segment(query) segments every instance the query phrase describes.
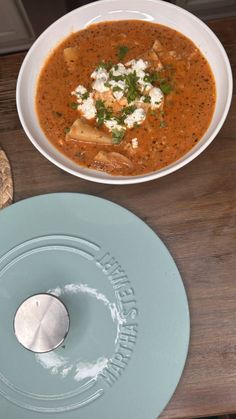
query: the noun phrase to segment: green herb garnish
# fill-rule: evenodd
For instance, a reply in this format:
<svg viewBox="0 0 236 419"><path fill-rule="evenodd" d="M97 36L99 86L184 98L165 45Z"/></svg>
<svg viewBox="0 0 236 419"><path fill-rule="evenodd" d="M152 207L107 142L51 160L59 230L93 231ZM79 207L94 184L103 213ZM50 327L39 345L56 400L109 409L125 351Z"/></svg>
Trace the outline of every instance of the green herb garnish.
<svg viewBox="0 0 236 419"><path fill-rule="evenodd" d="M149 74L147 74L144 76L144 80L145 82L153 84L160 80L160 76L158 72L153 72Z"/></svg>
<svg viewBox="0 0 236 419"><path fill-rule="evenodd" d="M119 86L114 86L112 89L113 92L120 91L122 91L122 88Z"/></svg>
<svg viewBox="0 0 236 419"><path fill-rule="evenodd" d="M72 102L71 104L70 102L70 107L74 110L76 110L78 107L78 103Z"/></svg>
<svg viewBox="0 0 236 419"><path fill-rule="evenodd" d="M160 122L160 128L163 128L167 126L166 122L163 120Z"/></svg>
<svg viewBox="0 0 236 419"><path fill-rule="evenodd" d="M134 112L137 108L137 106L133 105L129 105L131 106L124 107L122 110L123 115L127 116L128 115Z"/></svg>
<svg viewBox="0 0 236 419"><path fill-rule="evenodd" d="M126 88L127 88L126 95L128 103L129 103L140 97L140 95L137 84L138 78L135 70L134 72L129 74L125 76Z"/></svg>
<svg viewBox="0 0 236 419"><path fill-rule="evenodd" d="M168 94L173 90L173 87L167 82L162 82L160 85L160 89L162 90L163 94L167 95Z"/></svg>
<svg viewBox="0 0 236 419"><path fill-rule="evenodd" d="M100 68L106 68L106 63L104 62L100 62L97 67L96 70L98 70Z"/></svg>
<svg viewBox="0 0 236 419"><path fill-rule="evenodd" d="M96 100L96 105L95 103L97 110L99 110L105 108L105 106L104 101L100 100Z"/></svg>
<svg viewBox="0 0 236 419"><path fill-rule="evenodd" d="M89 95L89 92L86 92L81 95L81 99L84 100L88 99Z"/></svg>
<svg viewBox="0 0 236 419"><path fill-rule="evenodd" d="M97 100L95 104L97 112L97 125L100 126L105 122L103 121L110 119L112 115L112 114L111 110L107 109L105 106L104 101L100 100Z"/></svg>
<svg viewBox="0 0 236 419"><path fill-rule="evenodd" d="M122 140L125 134L125 130L121 129L123 130L113 129L112 132L112 140L113 144L120 144L120 143Z"/></svg>
<svg viewBox="0 0 236 419"><path fill-rule="evenodd" d="M109 74L109 78L115 81L125 80L125 76L123 75L116 75L118 76L113 75L112 71L110 71Z"/></svg>
<svg viewBox="0 0 236 419"><path fill-rule="evenodd" d="M61 117L63 114L61 112L53 111L53 114L58 117Z"/></svg>
<svg viewBox="0 0 236 419"><path fill-rule="evenodd" d="M123 125L124 124L125 116L126 115L116 115L112 117L117 121L117 122L119 125Z"/></svg>
<svg viewBox="0 0 236 419"><path fill-rule="evenodd" d="M113 65L112 61L109 60L106 64L104 61L103 61L98 64L97 69L98 70L99 68L103 68L107 70L110 70Z"/></svg>
<svg viewBox="0 0 236 419"><path fill-rule="evenodd" d="M127 116L128 115L134 112L137 108L135 105L130 105L126 107L123 107L120 114L115 116L114 117L117 122L121 125L125 124L124 123L124 121Z"/></svg>
<svg viewBox="0 0 236 419"><path fill-rule="evenodd" d="M122 61L125 57L128 51L129 51L129 47L126 46L126 45L122 45L118 47L118 59Z"/></svg>
<svg viewBox="0 0 236 419"><path fill-rule="evenodd" d="M151 101L151 97L149 95L145 95L147 96L144 96L143 101L145 103L150 103Z"/></svg>

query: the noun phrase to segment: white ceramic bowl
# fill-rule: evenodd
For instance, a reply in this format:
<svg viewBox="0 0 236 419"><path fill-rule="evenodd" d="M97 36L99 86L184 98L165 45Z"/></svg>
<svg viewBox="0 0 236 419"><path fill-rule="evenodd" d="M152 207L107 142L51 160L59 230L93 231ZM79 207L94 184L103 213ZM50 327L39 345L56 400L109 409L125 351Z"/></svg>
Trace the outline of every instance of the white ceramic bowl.
<svg viewBox="0 0 236 419"><path fill-rule="evenodd" d="M227 115L230 105L232 94L232 73L228 58L222 45L216 36L205 24L192 14L174 5L158 0L101 0L81 7L69 13L58 20L47 29L35 42L26 56L19 74L16 93L18 113L23 127L28 137L39 151L48 159L62 169L72 174L85 179L102 183L119 184L127 184L143 182L164 176L179 169L194 159L208 146L218 133ZM82 29L92 23L111 20L123 20L125 19L139 19L162 24L179 31L189 38L197 45L208 61L215 76L217 94L215 111L210 126L200 142L179 160L164 168L149 174L132 177L113 176L78 166L54 148L41 130L35 109L35 95L37 78L46 58L57 44L72 32Z"/></svg>

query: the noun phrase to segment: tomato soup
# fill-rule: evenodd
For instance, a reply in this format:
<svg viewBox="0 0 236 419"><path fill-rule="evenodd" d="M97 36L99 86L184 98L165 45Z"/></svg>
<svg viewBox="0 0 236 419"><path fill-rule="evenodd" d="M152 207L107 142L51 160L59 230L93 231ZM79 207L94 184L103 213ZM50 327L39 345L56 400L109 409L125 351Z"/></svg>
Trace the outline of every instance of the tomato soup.
<svg viewBox="0 0 236 419"><path fill-rule="evenodd" d="M199 142L210 124L214 110L216 97L215 81L208 62L193 42L177 31L161 25L144 21L129 20L105 22L95 24L69 36L55 48L44 64L39 76L36 95L36 108L41 127L49 141L62 153L80 165L97 170L101 170L113 175L134 176L156 171L172 163L180 158Z"/></svg>

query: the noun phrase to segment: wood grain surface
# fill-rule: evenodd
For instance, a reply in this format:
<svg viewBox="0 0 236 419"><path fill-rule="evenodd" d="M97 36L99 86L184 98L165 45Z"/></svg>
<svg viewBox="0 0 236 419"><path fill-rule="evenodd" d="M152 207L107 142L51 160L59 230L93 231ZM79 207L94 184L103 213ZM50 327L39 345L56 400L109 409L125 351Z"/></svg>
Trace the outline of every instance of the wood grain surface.
<svg viewBox="0 0 236 419"><path fill-rule="evenodd" d="M236 100L235 95L227 120L214 142L196 159L184 168L162 179L138 185L116 186L98 184L82 180L64 172L45 159L34 147L23 132L18 119L15 104L15 88L17 75L25 53L0 57L0 143L9 157L14 177L15 201L40 194L63 191L81 192L106 198L128 208L150 225L168 247L174 257L179 268L188 294L191 316L191 338L189 355L184 373L175 394L162 415L162 419L183 418L228 414L236 411ZM225 46L234 70L236 69L236 18L207 22Z"/></svg>

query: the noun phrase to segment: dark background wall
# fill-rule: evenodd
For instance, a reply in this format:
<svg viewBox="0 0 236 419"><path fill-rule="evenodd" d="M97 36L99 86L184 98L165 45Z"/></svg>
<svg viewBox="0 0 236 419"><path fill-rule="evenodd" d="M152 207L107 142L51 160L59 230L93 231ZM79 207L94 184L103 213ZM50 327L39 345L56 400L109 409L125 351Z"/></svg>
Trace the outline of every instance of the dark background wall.
<svg viewBox="0 0 236 419"><path fill-rule="evenodd" d="M37 1L33 0L0 0L0 54L19 51L28 49L37 37L53 22L68 12L78 7L89 3L89 0L41 0ZM219 18L236 15L236 0L166 0L190 11L204 20Z"/></svg>
<svg viewBox="0 0 236 419"><path fill-rule="evenodd" d="M89 0L53 0L55 1L42 0L35 2L31 0L23 0L22 2L33 25L36 35L37 35L51 23L64 14L78 7L89 3ZM232 15L236 15L236 0L165 0L171 3L177 4L181 7L185 8L198 16L204 20Z"/></svg>

